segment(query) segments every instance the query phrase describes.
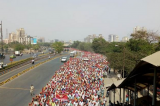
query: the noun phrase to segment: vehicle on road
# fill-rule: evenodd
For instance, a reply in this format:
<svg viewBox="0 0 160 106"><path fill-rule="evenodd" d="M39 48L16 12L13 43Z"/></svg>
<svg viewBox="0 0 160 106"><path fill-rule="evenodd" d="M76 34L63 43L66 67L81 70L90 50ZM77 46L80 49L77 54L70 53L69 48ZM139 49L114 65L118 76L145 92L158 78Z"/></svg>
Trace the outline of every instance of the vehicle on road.
<svg viewBox="0 0 160 106"><path fill-rule="evenodd" d="M61 60L61 62L66 62L67 61L67 57L62 57Z"/></svg>
<svg viewBox="0 0 160 106"><path fill-rule="evenodd" d="M35 53L32 57L35 58L39 56Z"/></svg>
<svg viewBox="0 0 160 106"><path fill-rule="evenodd" d="M12 58L12 59L17 57L15 55L11 55L10 58Z"/></svg>
<svg viewBox="0 0 160 106"><path fill-rule="evenodd" d="M0 59L5 59L5 57L4 53L0 53Z"/></svg>
<svg viewBox="0 0 160 106"><path fill-rule="evenodd" d="M50 51L49 54L53 54L54 52L55 51Z"/></svg>
<svg viewBox="0 0 160 106"><path fill-rule="evenodd" d="M20 56L21 52L20 54L20 51L15 51L15 55L18 56Z"/></svg>
<svg viewBox="0 0 160 106"><path fill-rule="evenodd" d="M76 51L72 51L71 53L70 51L70 57L74 57L76 55Z"/></svg>
<svg viewBox="0 0 160 106"><path fill-rule="evenodd" d="M0 69L4 68L8 65L3 63L3 62L0 62Z"/></svg>
<svg viewBox="0 0 160 106"><path fill-rule="evenodd" d="M89 61L89 59L87 58L83 58L83 61Z"/></svg>

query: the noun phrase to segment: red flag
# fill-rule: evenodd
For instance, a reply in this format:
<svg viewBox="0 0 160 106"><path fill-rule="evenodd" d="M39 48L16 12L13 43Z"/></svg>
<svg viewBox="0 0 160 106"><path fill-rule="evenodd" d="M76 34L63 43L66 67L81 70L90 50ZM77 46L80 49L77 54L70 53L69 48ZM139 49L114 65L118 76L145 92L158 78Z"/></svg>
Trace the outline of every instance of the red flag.
<svg viewBox="0 0 160 106"><path fill-rule="evenodd" d="M68 96L64 94L56 94L56 99L63 101L68 101Z"/></svg>

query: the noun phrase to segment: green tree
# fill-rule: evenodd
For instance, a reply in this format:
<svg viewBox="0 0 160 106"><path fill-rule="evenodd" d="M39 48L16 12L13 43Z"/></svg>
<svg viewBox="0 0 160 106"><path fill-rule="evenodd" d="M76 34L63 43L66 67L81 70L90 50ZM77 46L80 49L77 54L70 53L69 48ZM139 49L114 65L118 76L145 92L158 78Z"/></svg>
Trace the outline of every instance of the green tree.
<svg viewBox="0 0 160 106"><path fill-rule="evenodd" d="M95 38L92 43L92 47L94 52L102 54L105 54L106 52L106 48L107 44L106 40L100 37L101 38Z"/></svg>
<svg viewBox="0 0 160 106"><path fill-rule="evenodd" d="M92 45L91 43L82 42L78 44L80 45L77 46L77 49L85 51L88 51L93 52Z"/></svg>
<svg viewBox="0 0 160 106"><path fill-rule="evenodd" d="M77 48L78 46L81 42L79 41L74 41L72 45L70 46L73 48Z"/></svg>
<svg viewBox="0 0 160 106"><path fill-rule="evenodd" d="M25 46L21 44L16 44L14 50L16 51L20 51L24 50Z"/></svg>
<svg viewBox="0 0 160 106"><path fill-rule="evenodd" d="M33 44L35 45L32 45L32 48L35 50L37 50L41 47L37 44Z"/></svg>
<svg viewBox="0 0 160 106"><path fill-rule="evenodd" d="M52 44L52 46L55 50L56 52L61 53L62 50L63 52L63 45L65 45L61 42L56 42Z"/></svg>
<svg viewBox="0 0 160 106"><path fill-rule="evenodd" d="M160 40L160 38L158 34L156 33L158 32L152 32L140 30L140 31L135 32L137 33L132 33L131 36L133 39L140 40L144 40L150 43L154 43Z"/></svg>

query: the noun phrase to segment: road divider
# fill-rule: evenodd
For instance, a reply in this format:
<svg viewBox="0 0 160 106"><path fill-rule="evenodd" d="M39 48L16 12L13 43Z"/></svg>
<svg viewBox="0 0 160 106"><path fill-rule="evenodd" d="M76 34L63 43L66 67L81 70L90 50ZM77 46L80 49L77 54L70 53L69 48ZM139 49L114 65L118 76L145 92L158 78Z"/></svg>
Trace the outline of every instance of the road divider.
<svg viewBox="0 0 160 106"><path fill-rule="evenodd" d="M9 65L14 64L23 60L26 60L24 59L18 61L14 61L6 64ZM39 57L50 54L48 53L43 54L38 55ZM32 58L31 56L30 58ZM27 59L29 58L25 58Z"/></svg>
<svg viewBox="0 0 160 106"><path fill-rule="evenodd" d="M35 68L43 64L56 58L58 58L69 54L64 54L66 55L62 55L54 57L49 59L36 64L26 69L21 72L20 72L17 74L9 78L4 81L0 82L0 86L5 85L3 84L7 83L12 80L25 73L33 69L34 68Z"/></svg>

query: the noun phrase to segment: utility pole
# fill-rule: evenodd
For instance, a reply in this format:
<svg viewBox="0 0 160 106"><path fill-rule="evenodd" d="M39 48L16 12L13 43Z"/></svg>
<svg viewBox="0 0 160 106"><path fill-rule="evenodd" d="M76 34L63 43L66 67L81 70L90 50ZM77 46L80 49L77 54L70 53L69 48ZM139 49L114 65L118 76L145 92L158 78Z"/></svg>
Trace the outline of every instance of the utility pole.
<svg viewBox="0 0 160 106"><path fill-rule="evenodd" d="M3 54L3 40L2 27L2 20L0 26L1 24L1 44L2 48L1 49Z"/></svg>

